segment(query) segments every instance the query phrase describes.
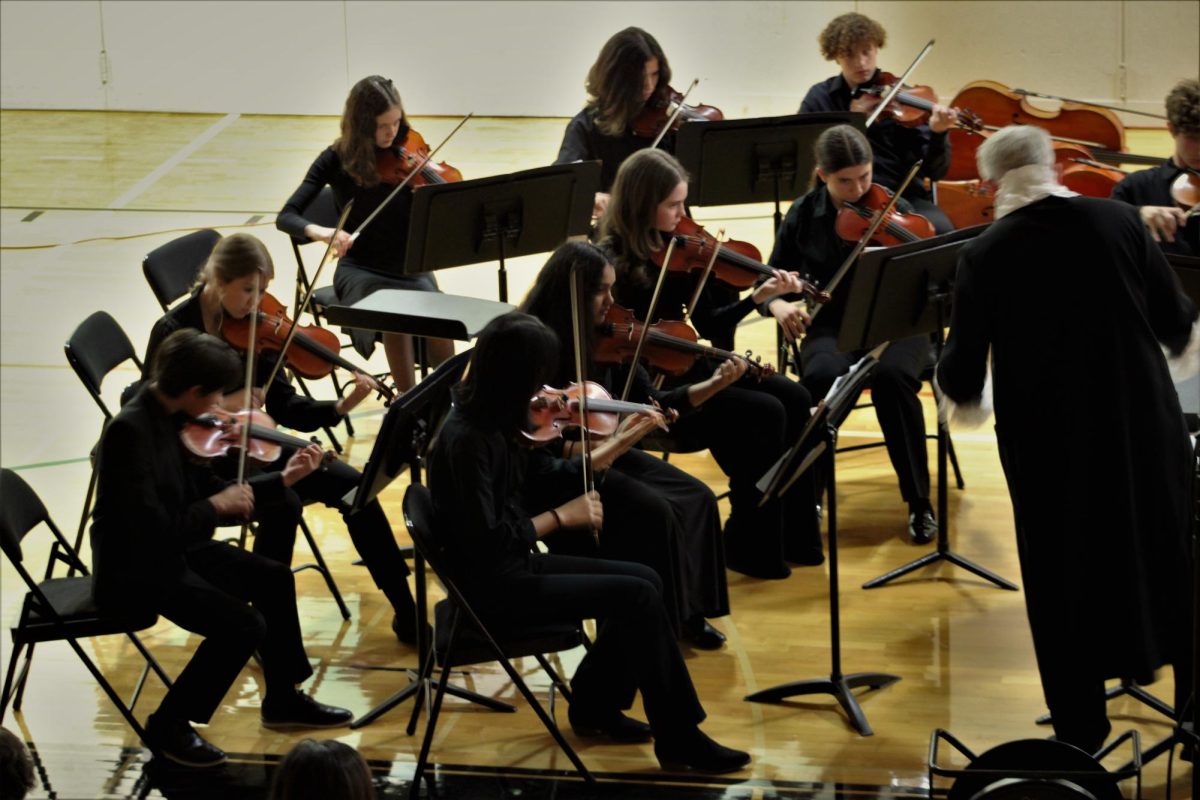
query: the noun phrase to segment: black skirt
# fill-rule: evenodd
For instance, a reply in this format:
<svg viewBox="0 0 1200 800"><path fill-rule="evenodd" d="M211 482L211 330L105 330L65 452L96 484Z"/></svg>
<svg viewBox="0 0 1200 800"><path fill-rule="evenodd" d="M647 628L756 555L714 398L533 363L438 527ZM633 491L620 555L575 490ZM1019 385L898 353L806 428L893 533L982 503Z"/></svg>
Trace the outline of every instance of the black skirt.
<svg viewBox="0 0 1200 800"><path fill-rule="evenodd" d="M440 291L434 273L421 273L410 275L398 275L382 273L344 258L339 262L334 275L334 287L341 305L350 305L382 289L399 289L429 291ZM375 331L346 328L342 331L349 336L356 351L364 358L370 357L381 334Z"/></svg>

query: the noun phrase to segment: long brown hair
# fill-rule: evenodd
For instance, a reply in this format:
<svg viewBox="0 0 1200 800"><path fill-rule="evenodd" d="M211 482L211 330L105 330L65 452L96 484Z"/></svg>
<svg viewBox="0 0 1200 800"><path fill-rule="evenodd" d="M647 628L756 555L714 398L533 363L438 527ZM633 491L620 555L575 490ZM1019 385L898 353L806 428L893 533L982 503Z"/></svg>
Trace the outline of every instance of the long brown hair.
<svg viewBox="0 0 1200 800"><path fill-rule="evenodd" d="M212 280L223 284L246 277L257 271L261 273L263 282L273 279L274 275L273 261L268 250L261 240L251 234L238 232L222 238L217 243L204 266L198 275L197 286L205 284Z"/></svg>
<svg viewBox="0 0 1200 800"><path fill-rule="evenodd" d="M814 145L814 154L817 167L828 175L849 167L873 163L873 153L867 137L859 130L849 125L841 124L827 129L821 133ZM814 170L813 185L817 184L818 179Z"/></svg>
<svg viewBox="0 0 1200 800"><path fill-rule="evenodd" d="M680 182L688 182L688 174L676 158L660 149L643 149L636 152L623 162L614 180L609 203L600 221L601 244L612 251L619 281L628 273L637 282L646 282L645 263L649 261L652 253L663 246L663 237L655 227L658 206L671 195Z"/></svg>
<svg viewBox="0 0 1200 800"><path fill-rule="evenodd" d="M658 59L659 73L656 94L668 86L671 74L667 60L659 44L648 32L636 27L629 27L611 36L603 46L597 59L588 72L585 87L589 96L588 107L594 111L596 124L601 133L610 136L622 136L632 120L643 107L642 93L645 65L651 58Z"/></svg>
<svg viewBox="0 0 1200 800"><path fill-rule="evenodd" d="M333 145L344 170L362 187L373 187L379 183L376 165L376 147L375 143L376 117L394 108L400 108L402 113L397 141L403 141L409 130L408 122L399 94L391 80L377 75L371 75L357 82L351 89L346 101L340 124L341 134Z"/></svg>

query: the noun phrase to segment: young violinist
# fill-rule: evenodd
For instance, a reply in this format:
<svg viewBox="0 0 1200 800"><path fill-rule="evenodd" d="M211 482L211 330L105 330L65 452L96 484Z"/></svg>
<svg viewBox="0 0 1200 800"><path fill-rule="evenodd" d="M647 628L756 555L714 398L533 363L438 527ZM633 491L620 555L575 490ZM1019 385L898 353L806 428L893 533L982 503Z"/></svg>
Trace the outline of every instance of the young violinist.
<svg viewBox="0 0 1200 800"><path fill-rule="evenodd" d="M642 563L656 570L663 584L663 600L676 633L701 649L716 649L724 643L724 635L705 620L730 613L720 519L715 495L705 484L666 461L633 448L610 464L597 488L605 507L605 525L599 536L599 556ZM588 359L584 375L620 398L629 368L593 361L600 327L612 305L615 272L600 249L587 242L567 242L560 246L542 268L520 309L542 320L564 342L574 341L570 296L571 272L575 270L584 295L581 332ZM655 390L644 368L636 369L635 388L627 400L637 403L653 402L666 410L686 414L743 375L746 363L730 360L723 362L707 380L668 391ZM562 346L551 384L560 387L576 379L574 353ZM573 475L565 474L555 487L545 486L542 494L563 500L579 486ZM563 456L577 455L581 448L579 441L567 440L562 446ZM582 548L563 549L550 538L547 542L553 551L582 553ZM592 538L580 535L577 540L587 543Z"/></svg>
<svg viewBox="0 0 1200 800"><path fill-rule="evenodd" d="M856 243L842 240L835 231L837 215L843 204L856 202L871 188L873 175L872 148L863 134L847 124L825 130L814 145L819 185L792 204L779 230L769 264L798 269L823 286L834 275ZM928 498L930 485L927 457L924 416L920 400L921 374L933 361L929 337L920 336L892 342L882 355L872 382L872 399L909 514L909 535L914 543L926 543L932 539L938 527ZM848 371L863 353L837 350L838 328L846 307L846 293L837 291L808 327L801 350L802 382L815 397L824 397L836 378ZM791 300L777 297L765 305L777 318L788 312ZM896 206L901 212L912 212L912 208L902 197Z"/></svg>
<svg viewBox="0 0 1200 800"><path fill-rule="evenodd" d="M569 722L578 735L601 735L618 742L644 742L653 738L656 757L664 768L682 767L713 773L737 771L749 763L749 754L719 745L698 728L705 716L676 640L661 596L662 584L653 569L631 562L536 553L532 547L538 539L560 529L603 529L605 512L597 493L581 494L560 505L545 507L528 503L530 449L522 434L530 424L530 398L551 379L560 357L556 334L535 318L515 311L492 320L480 333L464 380L455 390L454 403L430 450L428 477L435 513L448 556L463 589L486 622L503 625L507 619L535 625L591 618L601 620L595 640L573 675ZM649 725L624 715L640 689Z"/></svg>
<svg viewBox="0 0 1200 800"><path fill-rule="evenodd" d="M725 525L726 561L730 569L760 578L783 578L791 574L786 561L807 566L822 563L823 555L811 482L799 484L779 500L760 506L761 494L755 485L796 438L810 415L811 397L801 384L776 375L760 379L746 376L712 396L696 413L685 417L672 427L672 434L708 448L729 479L731 511ZM674 157L657 149L639 151L622 163L614 182L611 199L600 224L601 245L609 251L616 278L613 293L617 302L645 320L659 271L653 257L663 257L669 235L681 222L688 186L686 173ZM800 287L794 274L778 271L744 298L712 279L706 282L689 316L699 333L719 347L731 350L736 323L761 303ZM682 319L695 291L698 275L668 270L654 319ZM668 386L705 381L716 366L701 358L691 372L671 381Z"/></svg>
<svg viewBox="0 0 1200 800"><path fill-rule="evenodd" d="M403 143L411 130L398 93L392 81L374 74L357 82L348 94L341 120L341 136L315 159L304 179L285 204L276 221L277 228L297 238L329 242L336 230L314 223L304 217L304 211L325 186L331 186L338 209L353 200L354 205L343 231L339 231L333 247L339 260L333 279L339 302L350 305L381 289L439 290L433 274L402 275L412 198L411 186L398 193L356 239L351 236L391 193L395 186L381 181L376 161ZM381 337L392 377L401 393L414 386L414 344L410 335L354 329L348 331L356 349L364 358L371 356L377 337ZM454 353L450 340L427 338L426 345L431 364L437 365Z"/></svg>
<svg viewBox="0 0 1200 800"><path fill-rule="evenodd" d="M260 293L265 292L274 274L273 260L262 242L249 234L236 233L218 241L191 294L156 322L150 336L144 363L150 365L165 337L180 329L193 329L220 336L226 320L247 319L254 308L256 282ZM401 641L410 644L416 641L416 608L407 583L408 568L385 515L377 500L353 516L343 497L360 483L361 473L344 462L333 460L290 490L296 508L307 502L320 502L342 513L352 540L377 587L382 590L394 609L393 630ZM273 370L279 353L265 350L256 356L255 399L276 422L298 431L311 432L325 426L334 426L372 392L376 383L368 376L356 372L350 393L336 401L316 401L297 392L281 368L269 386L262 386ZM254 552L290 565L295 535L294 525L285 534L260 530L254 541ZM244 400L241 391L230 394L222 403L229 410L238 410ZM275 471L285 459L281 458L264 468Z"/></svg>
<svg viewBox="0 0 1200 800"><path fill-rule="evenodd" d="M950 167L950 152L947 134L957 118L956 110L934 103L928 124L906 127L882 114L867 131L874 155L874 173L876 182L892 191L897 189L913 165L920 159L925 159L922 167L903 195L920 214L931 221L939 234L953 230L953 225L933 200L930 191L922 185L926 179L931 185L942 178ZM822 56L827 60L835 61L840 69L839 74L811 86L801 104L799 113L848 111L858 89L875 85L880 79L881 71L877 66L878 53L886 41L886 30L877 22L859 13L847 13L834 18L820 33L818 40Z"/></svg>
<svg viewBox="0 0 1200 800"><path fill-rule="evenodd" d="M1182 180L1187 180L1185 170L1192 170L1192 192L1200 191L1200 151L1200 80L1186 79L1177 84L1166 97L1167 128L1174 142L1174 153L1167 161L1156 167L1131 173L1114 188L1111 197L1138 207L1142 220L1165 252L1183 255L1200 256L1200 220L1195 213L1190 218L1173 195L1172 187Z"/></svg>
<svg viewBox="0 0 1200 800"><path fill-rule="evenodd" d="M207 723L255 650L261 655L265 688L260 713L264 727L279 729L339 727L351 721L350 711L321 704L294 688L313 673L302 640L292 572L282 564L212 539L219 518L266 516L285 503L284 492L317 469L321 454L313 448L297 451L278 472L257 475L242 485L223 481L205 464L194 464L183 448L179 432L183 421L204 414L242 379L238 356L223 341L189 328L168 336L155 351L147 381L107 425L98 449L96 500L91 528L95 602L106 613L139 616L158 614L204 639L146 724L147 740L168 759L192 767L212 766L226 761L225 753L199 736L189 722Z"/></svg>
<svg viewBox="0 0 1200 800"><path fill-rule="evenodd" d="M633 121L652 99L668 91L671 69L660 45L651 34L637 27L628 27L615 34L606 41L588 73L585 85L588 96L587 104L568 124L555 164L592 160L601 160L601 191L596 194L594 217L600 217L609 200L609 192L619 167L631 154L652 144L653 137L638 136L631 130ZM667 150L673 150L674 134L668 133L659 145Z"/></svg>

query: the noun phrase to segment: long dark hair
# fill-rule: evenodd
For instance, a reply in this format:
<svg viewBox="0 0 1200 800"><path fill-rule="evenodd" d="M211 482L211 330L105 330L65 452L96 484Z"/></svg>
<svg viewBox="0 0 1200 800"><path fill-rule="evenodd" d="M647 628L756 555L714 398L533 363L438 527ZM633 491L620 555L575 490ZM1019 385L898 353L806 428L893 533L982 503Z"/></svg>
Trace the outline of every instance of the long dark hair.
<svg viewBox="0 0 1200 800"><path fill-rule="evenodd" d="M849 125L841 124L827 129L821 133L814 145L814 154L817 167L828 175L849 167L873 163L873 153L867 137L859 130ZM818 179L814 172L813 184L816 185Z"/></svg>
<svg viewBox="0 0 1200 800"><path fill-rule="evenodd" d="M337 797L341 800L373 800L376 795L369 768L362 755L352 747L338 741L305 739L293 747L279 764L272 785L270 795L271 800L314 800Z"/></svg>
<svg viewBox="0 0 1200 800"><path fill-rule="evenodd" d="M596 124L601 133L610 136L622 136L634 117L643 109L642 91L645 65L652 57L658 60L659 75L655 93L663 92L670 82L671 72L666 58L661 47L651 34L637 27L628 27L615 34L607 40L588 73L585 86L589 96L588 107L594 111Z"/></svg>
<svg viewBox="0 0 1200 800"><path fill-rule="evenodd" d="M659 204L666 200L680 183L688 181L688 174L676 158L660 149L642 149L629 156L621 165L614 180L610 199L599 225L602 242L613 254L619 282L627 276L639 284L649 283L644 268L652 253L663 246L663 237L654 224Z"/></svg>
<svg viewBox="0 0 1200 800"><path fill-rule="evenodd" d="M467 373L459 387L457 405L461 412L476 425L512 436L527 427L530 399L539 388L549 382L558 359L559 342L553 331L535 317L514 311L494 319L480 332L467 369Z"/></svg>
<svg viewBox="0 0 1200 800"><path fill-rule="evenodd" d="M520 310L541 320L556 334L560 343L559 356L552 380L558 385L575 379L576 372L573 348L573 330L570 294L572 268L577 268L583 292L581 313L584 353L590 356L595 346L597 320L592 317L592 299L600 290L604 269L610 263L599 247L585 241L568 241L557 248L539 272L531 288L521 303Z"/></svg>
<svg viewBox="0 0 1200 800"><path fill-rule="evenodd" d="M377 117L393 108L400 108L402 113L398 135L394 141L402 142L409 132L409 125L397 90L391 80L378 75L371 75L357 82L351 89L346 101L340 124L340 135L333 145L344 169L359 186L372 187L379 183L376 162L375 134Z"/></svg>

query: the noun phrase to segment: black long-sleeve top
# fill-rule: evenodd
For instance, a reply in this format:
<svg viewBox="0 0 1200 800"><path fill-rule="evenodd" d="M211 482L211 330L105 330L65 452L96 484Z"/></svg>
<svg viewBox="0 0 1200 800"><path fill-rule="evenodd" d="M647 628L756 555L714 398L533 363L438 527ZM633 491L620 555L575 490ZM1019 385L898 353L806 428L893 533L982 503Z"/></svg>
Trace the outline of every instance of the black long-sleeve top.
<svg viewBox="0 0 1200 800"><path fill-rule="evenodd" d="M1171 187L1176 178L1184 172L1170 158L1162 164L1149 169L1132 172L1115 186L1110 198L1136 206L1153 206L1178 207L1171 193ZM1200 217L1192 217L1182 228L1175 232L1175 242L1161 241L1160 246L1164 252L1180 255L1200 256Z"/></svg>
<svg viewBox="0 0 1200 800"><path fill-rule="evenodd" d="M343 418L336 410L336 401L318 401L298 393L281 368L265 393L265 410L276 422L298 431L309 432L338 424ZM152 328L143 363L148 372L161 343L174 331L190 328L204 333L205 329L200 297L201 289L196 289L187 299L169 311L155 323ZM256 358L255 385L261 387L274 368L278 354L265 351ZM143 381L149 376L143 374Z"/></svg>
<svg viewBox="0 0 1200 800"><path fill-rule="evenodd" d="M127 594L130 583L157 585L175 578L186 566L186 551L190 545L210 539L219 521L215 508L206 499L228 486L204 463L193 463L181 444L180 431L186 419L181 415L171 415L149 387L142 387L106 427L98 449L96 499L91 530L96 596L102 600ZM283 488L281 473L266 473L250 478L257 502L279 501Z"/></svg>
<svg viewBox="0 0 1200 800"><path fill-rule="evenodd" d="M925 158L922 167L904 195L929 200L931 196L919 183L923 177L935 183L946 174L950 165L950 153L947 133L933 133L927 124L909 128L881 115L866 132L874 154L874 181L895 191L917 159ZM801 103L799 113L849 111L853 93L841 73L812 86ZM870 83L878 79L881 71L877 70Z"/></svg>
<svg viewBox="0 0 1200 800"><path fill-rule="evenodd" d="M636 136L628 128L620 137L602 134L596 126L594 110L586 108L570 119L554 164L563 164L579 161L600 160L602 164L600 192L609 192L618 169L625 159L638 150L649 147L654 139ZM673 154L675 135L671 133L665 136L659 147Z"/></svg>
<svg viewBox="0 0 1200 800"><path fill-rule="evenodd" d="M836 232L837 209L829 195L827 187L822 183L817 188L796 200L789 209L778 232L773 250L768 262L770 266L780 269L798 271L802 277L824 288L854 247L854 243L843 240ZM845 311L851 276L847 275L834 293L831 301L819 313L813 323L812 330L837 330ZM902 198L897 203L897 210L907 214L912 211L912 206ZM788 300L800 299L791 295Z"/></svg>
<svg viewBox="0 0 1200 800"><path fill-rule="evenodd" d="M372 212L385 200L395 187L384 183L368 188L359 186L343 168L339 157L332 146L320 153L309 169L303 181L286 202L276 219L276 228L300 240L306 240L304 229L310 222L302 213L326 185L331 187L337 208L342 210L352 198L355 203L345 224L347 232L355 232ZM389 202L361 234L341 262L394 275L402 272L404 262L412 200L412 190L408 186ZM402 128L397 140L402 141L408 132Z"/></svg>

